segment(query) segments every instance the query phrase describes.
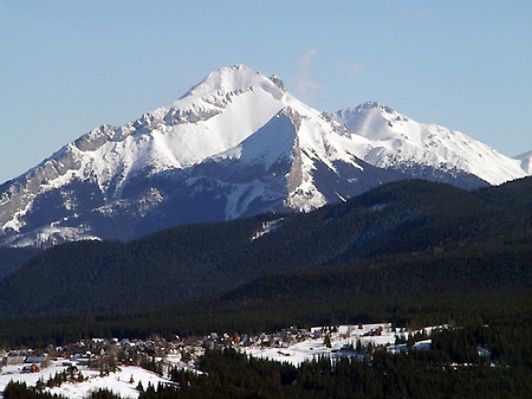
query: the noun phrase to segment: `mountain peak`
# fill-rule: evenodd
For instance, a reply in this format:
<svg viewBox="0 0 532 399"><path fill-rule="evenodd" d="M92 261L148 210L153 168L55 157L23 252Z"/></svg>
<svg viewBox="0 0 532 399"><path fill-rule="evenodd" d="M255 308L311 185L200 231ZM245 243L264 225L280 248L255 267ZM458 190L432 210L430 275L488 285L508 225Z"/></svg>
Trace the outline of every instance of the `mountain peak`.
<svg viewBox="0 0 532 399"><path fill-rule="evenodd" d="M196 97L202 97L211 94L220 92L225 93L236 92L246 90L255 87L260 87L267 91L279 91L280 87L275 83L260 72L255 71L243 64L238 64L232 66L220 68L211 72L198 84L192 87L182 98L191 96Z"/></svg>
<svg viewBox="0 0 532 399"><path fill-rule="evenodd" d="M385 112L390 113L396 112L392 109L392 108L382 103L374 101L367 101L355 107L355 111L360 112L368 110L371 110L378 109Z"/></svg>
<svg viewBox="0 0 532 399"><path fill-rule="evenodd" d="M389 114L394 116L399 115L396 111L387 105L383 103L375 101L368 101L354 107L350 107L344 108L336 112L336 115L346 117L351 117L354 115L360 115L364 116L370 113L375 113L375 115Z"/></svg>
<svg viewBox="0 0 532 399"><path fill-rule="evenodd" d="M520 167L518 161L505 156L464 134L435 124L419 123L395 111L388 106L377 102L367 102L352 108L347 108L337 111L333 116L337 122L344 124L354 135L359 137L360 142L355 155L373 165L385 168L409 168L414 164L424 168L428 167L446 171L451 174L459 171L474 175L491 184L500 184L508 180L523 176L526 169Z"/></svg>
<svg viewBox="0 0 532 399"><path fill-rule="evenodd" d="M352 196L383 182L408 177L418 177L451 182L461 186L474 187L488 183L495 184L526 175L519 160L508 158L460 133L432 124L420 124L394 111L384 104L373 101L329 115L308 106L286 91L280 78L267 76L244 65L234 65L213 71L179 100L144 114L135 120L116 127L103 125L88 132L10 183L0 186L0 245L54 244L58 242L89 238L129 238L152 231L157 227L190 222L210 221L249 215L274 210L308 210Z"/></svg>

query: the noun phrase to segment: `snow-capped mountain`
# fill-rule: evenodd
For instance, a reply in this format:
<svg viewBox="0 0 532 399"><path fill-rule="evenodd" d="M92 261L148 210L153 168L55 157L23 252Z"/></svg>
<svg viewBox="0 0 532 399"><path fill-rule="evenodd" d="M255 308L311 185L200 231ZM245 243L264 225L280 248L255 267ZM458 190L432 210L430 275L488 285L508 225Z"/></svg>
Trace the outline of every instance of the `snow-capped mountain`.
<svg viewBox="0 0 532 399"><path fill-rule="evenodd" d="M525 175L517 160L510 159L460 133L433 125L421 125L383 106L371 103L331 115L312 109L287 92L281 80L274 76L270 78L241 65L216 70L174 103L145 114L136 120L118 127L103 125L87 133L64 147L30 171L0 186L0 245L51 245L65 241L84 239L127 239L180 223L218 221L269 211L308 210L361 193L381 183L415 176L450 182L463 187L477 187L487 183L496 184Z"/></svg>
<svg viewBox="0 0 532 399"><path fill-rule="evenodd" d="M334 120L347 126L349 130L356 133L357 146L354 155L373 165L385 168L413 168L426 167L447 173L465 172L478 177L491 184L496 185L531 173L522 169L520 162L499 153L494 149L459 132L434 124L422 124L402 115L385 105L373 102L368 102L353 108L342 109L333 114Z"/></svg>

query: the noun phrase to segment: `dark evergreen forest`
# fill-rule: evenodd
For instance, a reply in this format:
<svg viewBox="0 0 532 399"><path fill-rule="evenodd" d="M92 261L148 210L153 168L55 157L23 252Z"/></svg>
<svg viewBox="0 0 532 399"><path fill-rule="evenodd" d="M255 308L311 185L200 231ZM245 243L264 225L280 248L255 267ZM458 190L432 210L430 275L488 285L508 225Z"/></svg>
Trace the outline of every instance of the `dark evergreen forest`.
<svg viewBox="0 0 532 399"><path fill-rule="evenodd" d="M321 398L468 397L497 398L530 397L532 369L532 177L498 186L469 192L433 182L409 181L384 185L345 203L328 206L307 214L279 215L270 214L224 223L181 226L129 242L85 242L65 244L39 253L10 251L11 258L3 257L4 270L11 270L0 279L0 344L13 347L61 344L85 337L146 337L152 334L185 336L218 331L254 333L287 327L389 321L412 328L444 323L461 328L437 335L431 352L398 356L376 351L364 362L341 361L332 367L326 360L296 368L286 365L250 359L231 351L208 353L202 361L203 376L174 372L174 378L182 388L144 389L141 399L204 398ZM5 394L5 399L52 398L18 384L11 384ZM264 221L283 218L276 230L255 240L250 239ZM472 353L478 344L489 348L493 358L484 362ZM104 391L93 394L99 399L114 399L112 394ZM446 367L452 362L472 363L472 367Z"/></svg>

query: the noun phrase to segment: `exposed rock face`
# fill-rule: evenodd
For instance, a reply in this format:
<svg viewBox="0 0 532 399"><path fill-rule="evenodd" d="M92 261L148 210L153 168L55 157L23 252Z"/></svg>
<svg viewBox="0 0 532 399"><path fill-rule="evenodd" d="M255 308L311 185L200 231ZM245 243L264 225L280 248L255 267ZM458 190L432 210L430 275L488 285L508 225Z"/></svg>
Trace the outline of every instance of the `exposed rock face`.
<svg viewBox="0 0 532 399"><path fill-rule="evenodd" d="M279 77L269 78L244 66L238 65L213 72L176 102L143 115L136 120L119 127L103 125L78 138L23 175L0 186L0 245L52 245L65 241L84 239L129 239L177 224L224 220L266 212L307 211L331 202L340 201L386 182L415 177L447 182L469 188L498 183L525 175L518 161L510 159L460 133L437 126L419 124L383 105L372 103L330 114L320 112L304 104L287 92Z"/></svg>

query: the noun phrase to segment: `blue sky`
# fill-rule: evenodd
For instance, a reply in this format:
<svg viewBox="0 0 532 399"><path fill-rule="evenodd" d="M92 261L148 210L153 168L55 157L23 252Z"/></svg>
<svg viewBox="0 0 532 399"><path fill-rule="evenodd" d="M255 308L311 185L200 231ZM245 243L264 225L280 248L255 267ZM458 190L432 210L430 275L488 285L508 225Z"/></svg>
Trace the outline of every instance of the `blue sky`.
<svg viewBox="0 0 532 399"><path fill-rule="evenodd" d="M14 177L36 164L66 143L101 123L120 124L177 98L212 70L222 66L243 63L268 75L275 73L283 78L288 89L317 108L331 111L370 100L381 101L419 121L437 123L462 131L508 155L514 155L532 148L532 1L526 1L248 1L44 1L0 0L0 182Z"/></svg>

